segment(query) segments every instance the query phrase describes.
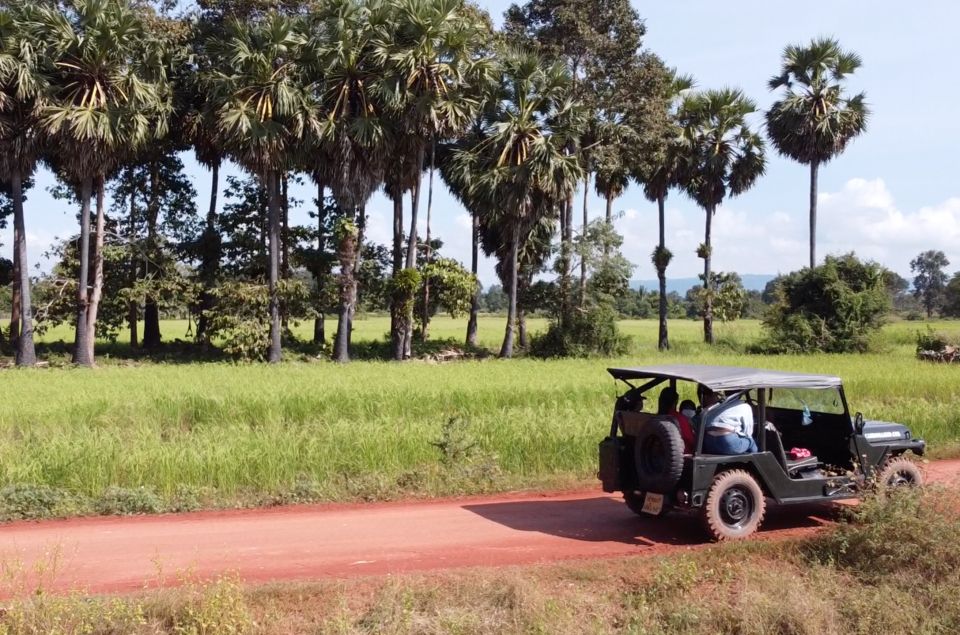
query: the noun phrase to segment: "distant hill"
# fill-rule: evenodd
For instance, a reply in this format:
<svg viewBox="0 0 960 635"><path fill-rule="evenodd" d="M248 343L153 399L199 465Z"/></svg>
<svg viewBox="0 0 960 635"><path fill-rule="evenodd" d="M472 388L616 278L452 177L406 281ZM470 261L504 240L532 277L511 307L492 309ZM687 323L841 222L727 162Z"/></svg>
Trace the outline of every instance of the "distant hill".
<svg viewBox="0 0 960 635"><path fill-rule="evenodd" d="M684 295L691 288L700 284L699 278L667 278L667 293L674 292ZM765 288L766 284L776 276L769 274L741 274L741 278L746 289L761 291ZM659 286L658 280L654 279L650 280L630 280L630 287L636 289L642 287L647 290L657 290Z"/></svg>

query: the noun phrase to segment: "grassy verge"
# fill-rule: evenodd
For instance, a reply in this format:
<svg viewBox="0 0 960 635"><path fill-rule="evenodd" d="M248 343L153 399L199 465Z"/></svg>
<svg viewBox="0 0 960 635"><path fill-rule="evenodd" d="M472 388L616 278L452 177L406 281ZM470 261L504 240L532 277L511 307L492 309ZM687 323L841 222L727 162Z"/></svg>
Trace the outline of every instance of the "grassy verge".
<svg viewBox="0 0 960 635"><path fill-rule="evenodd" d="M755 321L722 326L720 346L710 349L699 343L698 324L678 321L672 325L673 351L661 355L654 350L655 322L629 322L623 328L637 339L637 352L625 359L539 361L527 359L466 361L447 364L363 362L340 366L324 362L292 362L275 367L223 363L106 365L94 371L57 368L1 372L4 408L0 409L0 518L25 518L94 513L132 513L292 502L363 500L564 486L594 478L597 442L606 432L616 386L604 370L611 365L670 362L748 365L837 374L845 379L850 406L873 418L902 421L928 440L936 456L956 453L960 427L960 368L915 361L911 344L916 324L892 324L884 334L885 352L859 356L761 357L739 353L759 332ZM459 322L438 322L435 332L460 330ZM385 324L360 327L367 335L381 337ZM487 338L500 321L489 317L483 324ZM946 332L960 332L960 322L939 324Z"/></svg>
<svg viewBox="0 0 960 635"><path fill-rule="evenodd" d="M791 542L755 542L711 547L686 554L655 558L644 557L496 570L471 570L449 573L265 587L247 590L231 579L125 599L55 598L40 593L10 606L0 623L0 633L72 632L97 633L641 633L953 633L960 625L960 555L955 546L960 543L960 499L955 492L932 490L924 495L911 494L866 502L843 525L806 540Z"/></svg>

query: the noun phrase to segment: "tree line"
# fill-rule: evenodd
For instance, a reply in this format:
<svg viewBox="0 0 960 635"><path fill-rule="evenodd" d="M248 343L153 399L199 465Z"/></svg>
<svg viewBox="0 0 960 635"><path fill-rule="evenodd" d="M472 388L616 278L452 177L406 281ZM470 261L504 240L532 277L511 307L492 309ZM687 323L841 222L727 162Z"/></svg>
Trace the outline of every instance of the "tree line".
<svg viewBox="0 0 960 635"><path fill-rule="evenodd" d="M470 314L465 341L474 345L481 290L476 280L479 251L495 258L508 313L499 355L511 358L534 287L551 269L556 276L549 304L554 332L568 338L603 315L626 291L631 266L619 252L622 240L613 230L615 200L633 183L658 205L658 242L650 257L658 273L659 348L669 348L666 274L672 255L665 241L665 201L673 190L687 194L705 211L704 240L696 250L704 265L699 303L705 341L712 344L715 304L728 280L712 270L712 220L721 203L750 189L766 171L765 139L751 121L760 113L776 151L810 167L810 267L816 264L816 183L819 169L865 129L868 113L863 93L849 96L843 84L862 62L830 38L787 47L770 87L780 97L765 114L737 88L701 89L642 45L646 26L627 0L533 0L510 7L499 30L477 6L461 0L201 0L186 9L146 0L8 0L0 6L0 185L7 195L14 233L12 337L19 366L35 364L34 322L70 321L75 329L74 363L93 366L95 336L127 321L133 345L159 346L162 307L189 304L197 322L195 337L202 346L221 340L279 362L288 319L313 315L315 341L326 341L325 315L338 315L331 356L349 361L351 328L361 295L384 297L391 316L391 357L410 358L416 337L428 339L430 316L440 307ZM56 195L79 209L79 233L54 249L57 266L36 283L44 299L37 316L26 248L26 193L39 164L57 175ZM443 243L431 234L434 192L440 179L472 216L471 270L437 253ZM391 245L375 246L365 237L368 201L382 190L393 206ZM304 181L316 187L312 227L290 226L291 184ZM211 197L202 215L180 157L190 150L210 172ZM228 204L219 209L220 172L227 161L240 166L248 177L227 183ZM591 187L607 201L605 217L590 222L586 200ZM582 219L577 223L575 193L583 188ZM422 206L426 217L426 236L416 235ZM145 332L138 343L137 324L142 316Z"/></svg>

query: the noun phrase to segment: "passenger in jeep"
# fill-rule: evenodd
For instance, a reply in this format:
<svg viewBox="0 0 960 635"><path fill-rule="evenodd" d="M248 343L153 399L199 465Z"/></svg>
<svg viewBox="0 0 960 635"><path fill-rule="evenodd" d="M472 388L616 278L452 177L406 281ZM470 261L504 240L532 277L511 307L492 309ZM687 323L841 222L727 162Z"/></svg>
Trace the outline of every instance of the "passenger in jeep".
<svg viewBox="0 0 960 635"><path fill-rule="evenodd" d="M671 387L666 387L661 391L658 401L658 414L672 417L677 423L684 445L684 454L692 454L695 439L693 429L689 418L679 411L677 407L679 396L676 390Z"/></svg>
<svg viewBox="0 0 960 635"><path fill-rule="evenodd" d="M702 408L701 419L707 426L704 432L703 451L709 454L731 455L757 453L758 447L753 437L754 425L753 410L748 403L741 401L734 401L727 403L720 403L720 397L708 389L704 388L701 395Z"/></svg>

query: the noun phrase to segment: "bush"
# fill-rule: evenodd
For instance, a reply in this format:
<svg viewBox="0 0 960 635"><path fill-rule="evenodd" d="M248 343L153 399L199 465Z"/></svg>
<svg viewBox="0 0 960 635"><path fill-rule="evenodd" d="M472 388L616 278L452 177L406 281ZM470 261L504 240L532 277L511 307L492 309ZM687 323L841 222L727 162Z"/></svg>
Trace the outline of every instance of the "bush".
<svg viewBox="0 0 960 635"><path fill-rule="evenodd" d="M864 352L869 348L871 335L882 327L883 319L890 309L890 299L884 284L884 269L875 263L859 261L852 253L841 257L828 256L824 264L812 269L808 268L783 276L777 287L777 299L763 323L768 335L757 347L755 352L770 353L798 353L821 352L839 353Z"/></svg>
<svg viewBox="0 0 960 635"><path fill-rule="evenodd" d="M951 343L945 335L935 332L928 326L926 332L918 331L916 339L917 343L917 353L928 351L940 352L947 348Z"/></svg>
<svg viewBox="0 0 960 635"><path fill-rule="evenodd" d="M563 326L558 320L553 321L545 334L534 337L531 343L531 354L538 357L561 357L620 356L629 352L629 338L620 334L617 325L618 313L611 307L601 305L591 307L585 310L572 312Z"/></svg>
<svg viewBox="0 0 960 635"><path fill-rule="evenodd" d="M106 515L123 515L159 513L163 506L160 500L152 490L142 487L131 489L114 486L106 490L96 503L96 508L99 513Z"/></svg>
<svg viewBox="0 0 960 635"><path fill-rule="evenodd" d="M43 485L21 484L11 484L0 490L0 520L34 520L54 517L62 515L69 509L63 509L70 506L71 496L62 490Z"/></svg>

